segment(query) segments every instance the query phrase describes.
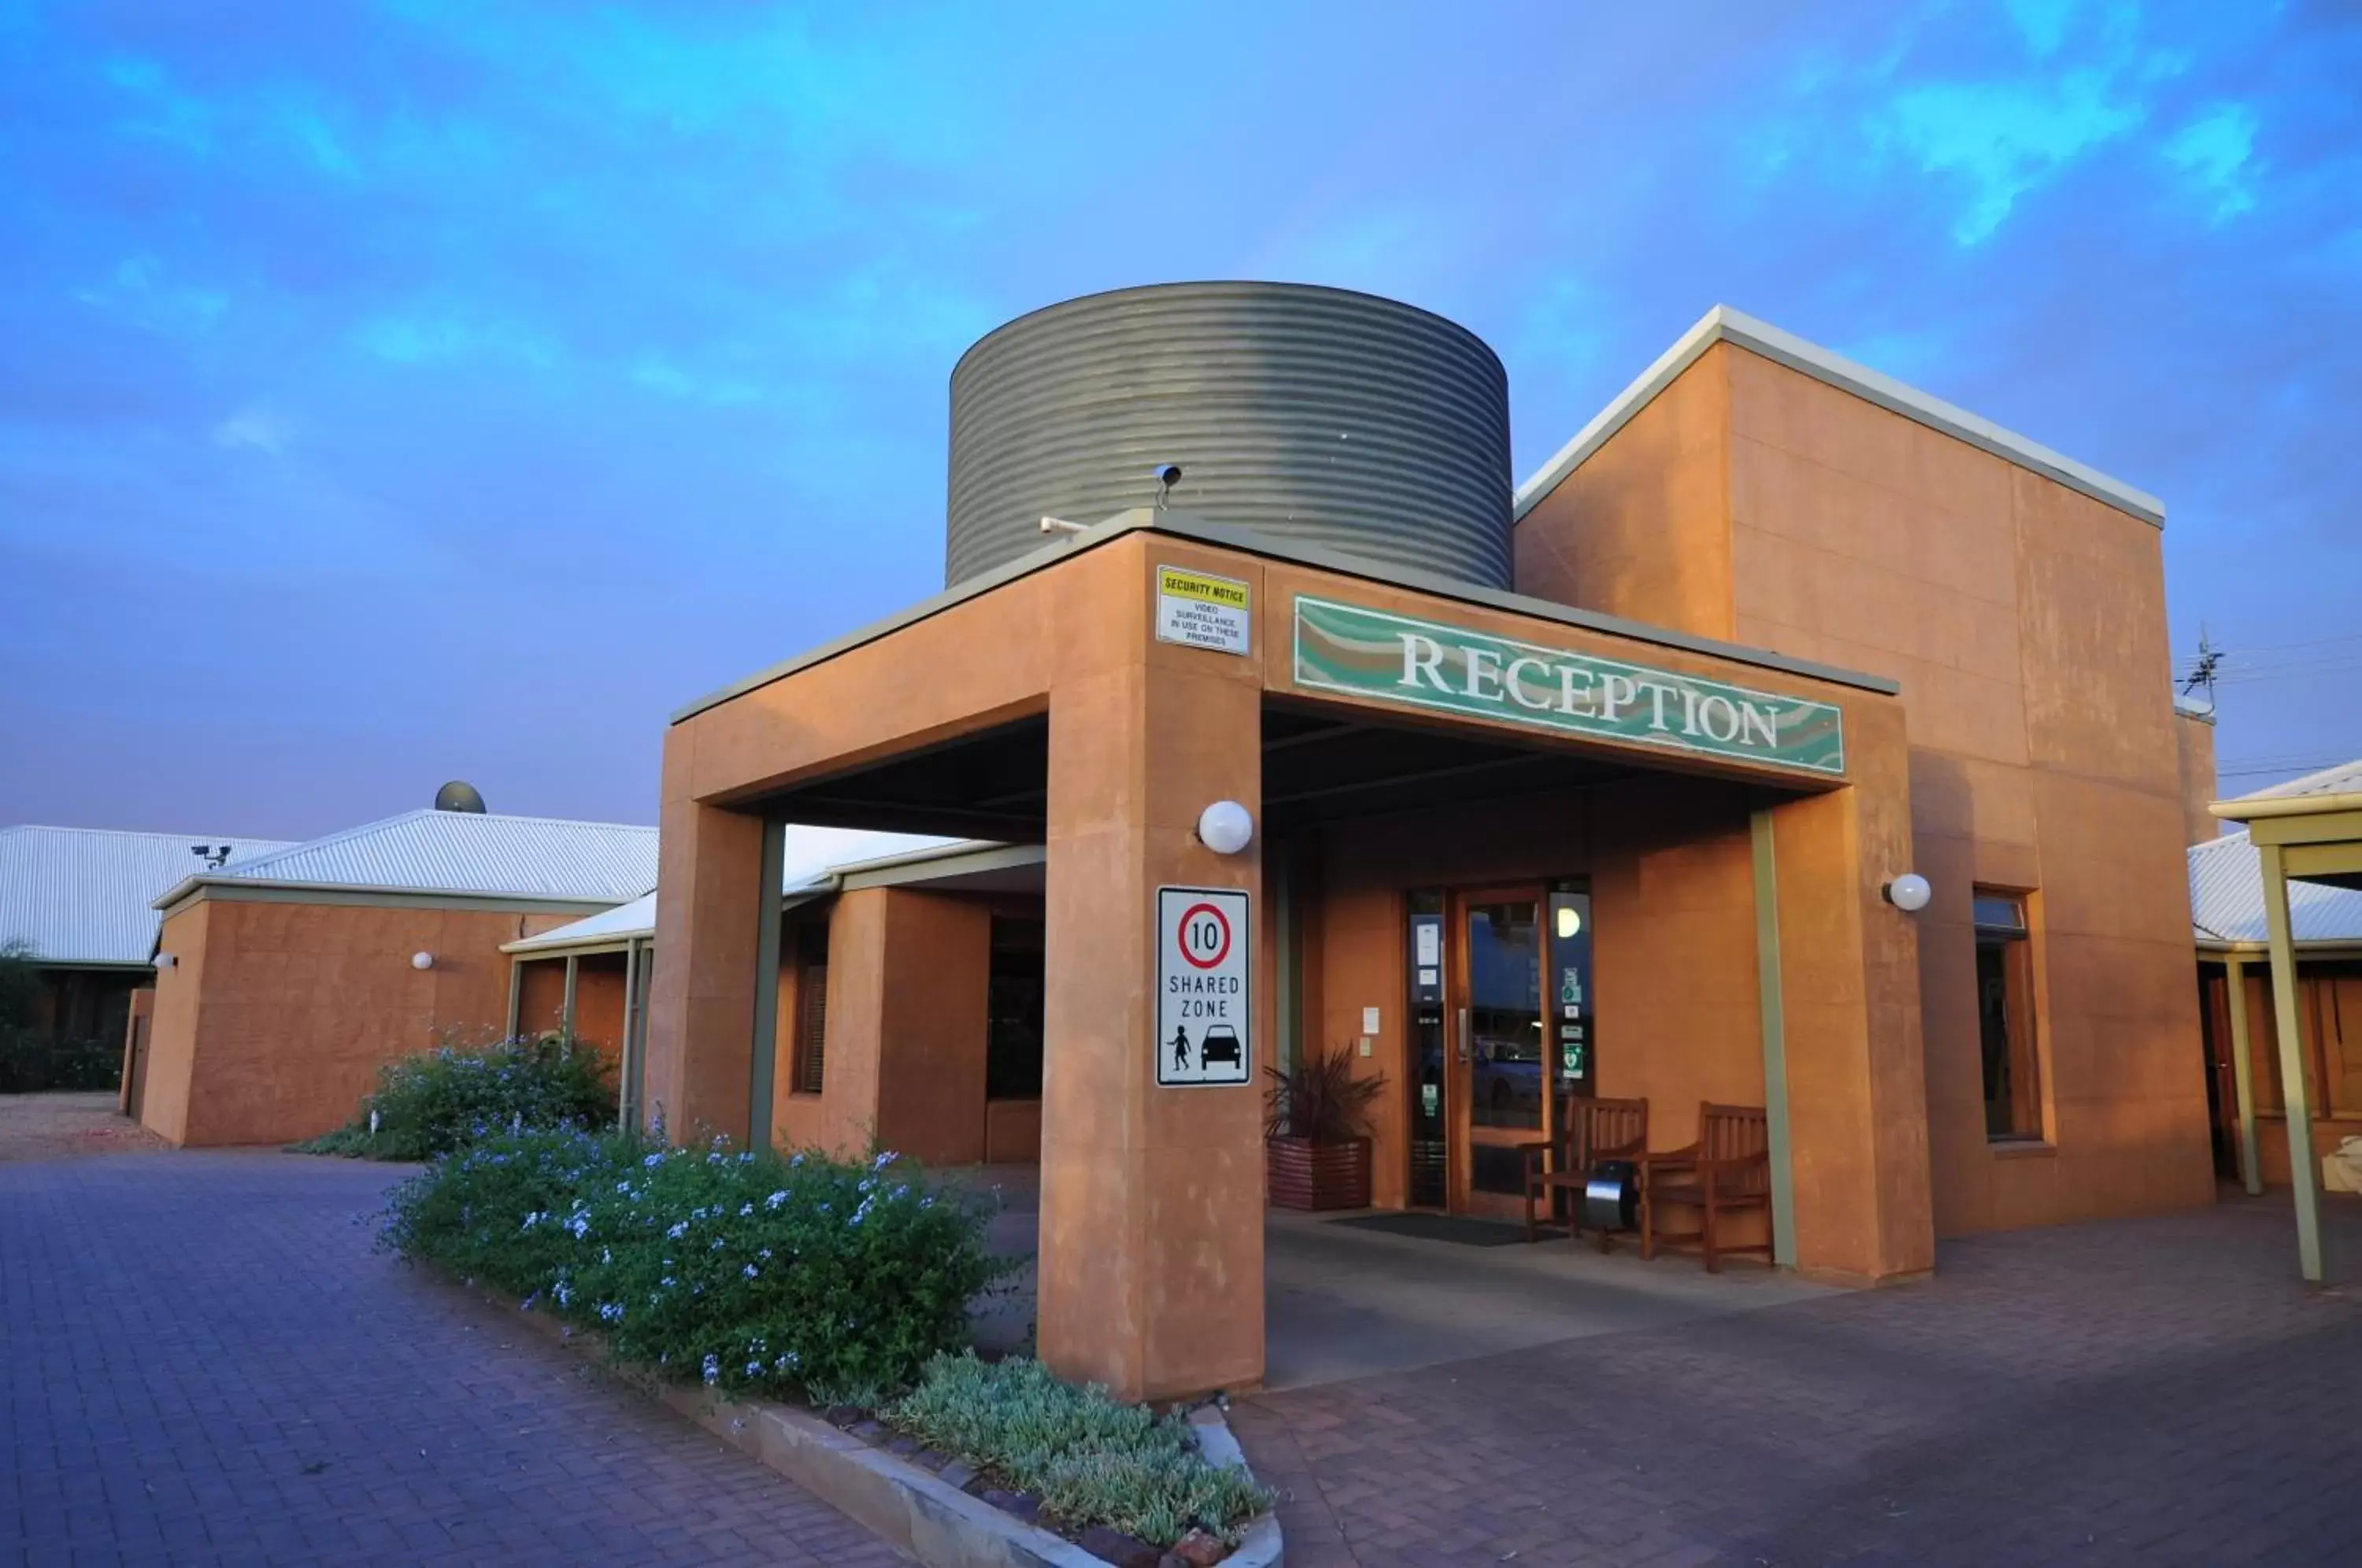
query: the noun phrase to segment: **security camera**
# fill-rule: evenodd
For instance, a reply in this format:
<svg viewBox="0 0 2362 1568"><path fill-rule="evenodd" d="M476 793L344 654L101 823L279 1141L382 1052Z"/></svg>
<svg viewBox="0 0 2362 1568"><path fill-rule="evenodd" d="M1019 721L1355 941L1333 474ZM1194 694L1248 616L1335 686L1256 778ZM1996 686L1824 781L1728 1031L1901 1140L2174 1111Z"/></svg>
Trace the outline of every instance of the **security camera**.
<svg viewBox="0 0 2362 1568"><path fill-rule="evenodd" d="M1183 469L1177 464L1167 463L1159 466L1155 472L1155 477L1162 487L1169 489L1178 483L1183 476Z"/></svg>

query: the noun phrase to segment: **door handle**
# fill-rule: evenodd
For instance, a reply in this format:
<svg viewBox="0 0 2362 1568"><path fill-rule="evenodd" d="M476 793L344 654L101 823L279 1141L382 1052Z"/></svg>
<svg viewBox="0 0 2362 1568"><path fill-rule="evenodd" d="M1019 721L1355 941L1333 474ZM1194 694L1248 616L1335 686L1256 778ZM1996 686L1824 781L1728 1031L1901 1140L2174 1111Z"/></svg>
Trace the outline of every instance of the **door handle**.
<svg viewBox="0 0 2362 1568"><path fill-rule="evenodd" d="M1457 1060L1462 1064L1469 1064L1473 1059L1471 1010L1466 1006L1457 1010Z"/></svg>

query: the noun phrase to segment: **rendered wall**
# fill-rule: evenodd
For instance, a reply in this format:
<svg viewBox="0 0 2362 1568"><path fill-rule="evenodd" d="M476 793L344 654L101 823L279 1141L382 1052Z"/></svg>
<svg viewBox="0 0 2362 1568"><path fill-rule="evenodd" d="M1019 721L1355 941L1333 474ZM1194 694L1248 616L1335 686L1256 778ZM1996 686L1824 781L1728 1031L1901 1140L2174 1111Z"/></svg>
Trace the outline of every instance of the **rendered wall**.
<svg viewBox="0 0 2362 1568"><path fill-rule="evenodd" d="M2208 811L2210 804L2220 797L2215 746L2215 726L2213 721L2177 712L2175 726L2178 740L2186 841L2192 845L2210 842L2221 834L2224 823Z"/></svg>
<svg viewBox="0 0 2362 1568"><path fill-rule="evenodd" d="M783 972L775 1096L774 1139L786 1146L816 1147L853 1155L876 1143L931 1165L972 1165L987 1158L986 1051L991 908L977 900L881 887L847 892L836 900L830 917L824 1072L819 1096L792 1092L797 965Z"/></svg>
<svg viewBox="0 0 2362 1568"><path fill-rule="evenodd" d="M184 1141L193 1076L200 983L215 905L201 899L165 917L160 928L158 951L173 956L173 966L158 970L147 1076L142 1089L140 1114L144 1125L176 1144Z"/></svg>
<svg viewBox="0 0 2362 1568"><path fill-rule="evenodd" d="M1896 677L1904 686L1915 866L1935 884L1936 902L1919 918L1917 944L1936 1222L1947 1235L2208 1202L2212 1190L2183 855L2187 830L2182 751L2171 704L2159 536L2155 526L1860 398L1727 343L1716 346L1525 518L1519 528L1519 563L1573 563L1519 586L1612 613L1653 617L1755 646ZM2036 1001L2049 1138L2036 1146L1994 1146L1985 1139L1969 898L1975 883L2027 891L2037 936ZM1661 588L1674 569L1623 564L1579 538L1602 526L1621 550L1659 548L1729 565L1717 595ZM1713 477L1649 481L1650 464L1727 464L1727 507L1718 522L1699 513ZM1727 408L1727 440L1666 434L1709 418ZM1661 529L1646 526L1650 496L1679 498Z"/></svg>
<svg viewBox="0 0 2362 1568"><path fill-rule="evenodd" d="M558 1029L563 1023L565 961L561 958L535 959L521 966L518 993L518 1032L528 1035Z"/></svg>
<svg viewBox="0 0 2362 1568"><path fill-rule="evenodd" d="M564 922L568 916L433 908L306 904L204 898L166 921L167 948L180 957L175 969L162 973L143 1121L173 1143L195 1145L282 1143L316 1135L349 1121L382 1065L456 1036L471 1040L500 1033L505 1021L510 961L499 945ZM436 955L432 969L414 970L411 956L423 949Z"/></svg>

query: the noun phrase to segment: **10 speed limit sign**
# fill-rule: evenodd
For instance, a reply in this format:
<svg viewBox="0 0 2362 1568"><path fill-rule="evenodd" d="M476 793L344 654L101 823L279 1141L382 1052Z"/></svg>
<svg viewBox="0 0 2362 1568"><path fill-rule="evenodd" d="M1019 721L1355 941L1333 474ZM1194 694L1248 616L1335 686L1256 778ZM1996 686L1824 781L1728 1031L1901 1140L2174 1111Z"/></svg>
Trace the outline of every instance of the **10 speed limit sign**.
<svg viewBox="0 0 2362 1568"><path fill-rule="evenodd" d="M1247 893L1242 890L1166 887L1158 889L1156 1082L1163 1087L1241 1086L1252 1082L1250 951L1253 937Z"/></svg>

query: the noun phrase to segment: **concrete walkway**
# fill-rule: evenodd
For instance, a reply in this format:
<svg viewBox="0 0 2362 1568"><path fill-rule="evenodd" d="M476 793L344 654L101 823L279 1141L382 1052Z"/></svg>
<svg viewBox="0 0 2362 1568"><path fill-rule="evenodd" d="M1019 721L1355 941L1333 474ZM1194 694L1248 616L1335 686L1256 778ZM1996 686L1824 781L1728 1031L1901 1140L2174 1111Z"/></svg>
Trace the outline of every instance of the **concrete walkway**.
<svg viewBox="0 0 2362 1568"><path fill-rule="evenodd" d="M906 1561L838 1513L483 1302L372 1251L374 1212L399 1169L280 1154L164 1154L0 1165L0 1568L63 1568L79 1564L777 1563L865 1568Z"/></svg>
<svg viewBox="0 0 2362 1568"><path fill-rule="evenodd" d="M2362 1562L2362 1290L2310 1291L2297 1280L2292 1220L2283 1201L2237 1202L2162 1219L2007 1234L1946 1245L1936 1279L1887 1291L1820 1294L1620 1330L1592 1318L1582 1336L1496 1348L1531 1332L1533 1303L1472 1314L1466 1357L1276 1389L1238 1403L1232 1422L1261 1477L1282 1488L1290 1568L1459 1568L1467 1564L2305 1564ZM1491 1250L1427 1244L1412 1301L1429 1337L1452 1342L1449 1310L1470 1273ZM2347 1201L2332 1213L2332 1257L2362 1265L2362 1207ZM1285 1286L1298 1244L1274 1237L1275 1350L1291 1337ZM1694 1259L1608 1260L1631 1275L1700 1278ZM1379 1351L1407 1337L1384 1322L1370 1331Z"/></svg>

